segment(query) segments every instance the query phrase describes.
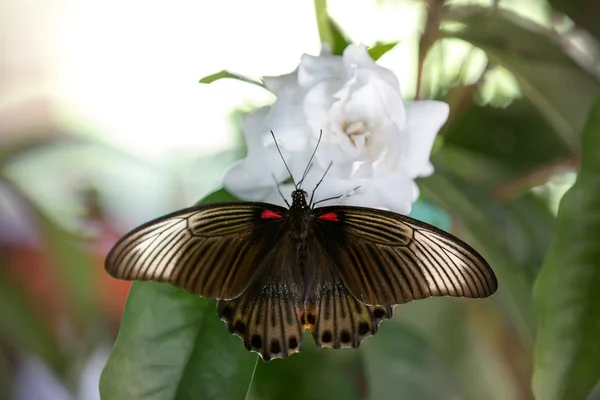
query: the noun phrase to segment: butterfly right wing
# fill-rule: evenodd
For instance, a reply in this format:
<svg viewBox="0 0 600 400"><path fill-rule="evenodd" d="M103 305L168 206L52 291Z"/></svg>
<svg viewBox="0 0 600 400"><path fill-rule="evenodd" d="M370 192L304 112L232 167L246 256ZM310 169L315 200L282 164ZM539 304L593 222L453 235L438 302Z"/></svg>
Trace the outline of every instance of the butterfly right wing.
<svg viewBox="0 0 600 400"><path fill-rule="evenodd" d="M315 235L319 236L318 242L322 244L323 251L328 254L341 278L351 293L361 302L372 305L393 305L434 296L447 296L481 298L489 296L497 290L497 281L492 269L481 255L466 243L450 234L424 222L391 212L360 207L342 206L333 206L315 209Z"/></svg>
<svg viewBox="0 0 600 400"><path fill-rule="evenodd" d="M110 251L105 262L105 269L113 277L126 280L146 280L170 283L188 291L205 297L231 299L240 295L250 283L257 269L278 241L277 233L287 209L269 203L238 203L212 204L189 208L153 220L133 230L118 241Z"/></svg>
<svg viewBox="0 0 600 400"><path fill-rule="evenodd" d="M303 319L308 322L306 326L311 332L318 347L330 347L335 349L353 347L359 347L362 341L376 333L381 322L392 317L394 305L370 306L356 300L343 283L339 277L332 276L326 281L322 281L320 287L309 300L306 306L306 313Z"/></svg>
<svg viewBox="0 0 600 400"><path fill-rule="evenodd" d="M359 347L362 341L376 333L381 322L393 316L393 305L366 305L355 298L348 289L342 279L335 265L320 242L317 235L310 235L308 240L307 266L312 266L313 280L309 281L305 294L304 306L299 309L301 321L304 327L310 330L318 347L342 348Z"/></svg>

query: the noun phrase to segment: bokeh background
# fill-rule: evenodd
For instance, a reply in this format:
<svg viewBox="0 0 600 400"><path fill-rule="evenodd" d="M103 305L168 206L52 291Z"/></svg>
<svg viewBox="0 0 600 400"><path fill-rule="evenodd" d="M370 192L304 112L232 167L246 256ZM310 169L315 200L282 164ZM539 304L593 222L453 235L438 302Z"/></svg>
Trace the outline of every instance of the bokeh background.
<svg viewBox="0 0 600 400"><path fill-rule="evenodd" d="M129 285L109 278L103 271L103 257L118 237L141 222L192 204L218 188L223 171L245 153L239 115L274 100L272 95L258 86L228 78L201 85L199 79L224 69L251 77L286 74L295 68L302 53L319 54L324 33L314 14L323 16L324 1L294 0L171 1L0 0L0 110L0 399L99 399L98 380L118 332ZM398 308L387 332L382 324L380 344L361 359L356 353L310 350L285 361L259 365L248 399L297 398L533 399L531 381L535 363L534 346L539 316L532 292L554 235L559 200L575 180L581 146L580 135L600 86L599 71L600 5L594 0L511 0L489 1L397 0L329 0L327 6L330 27L352 41L370 46L391 44L378 63L397 73L405 99L434 98L449 102L452 112L434 147L435 176L419 181L423 196L416 208L416 216L439 224L469 241L487 257L499 276L500 292L482 303L443 299L427 300ZM599 305L599 296L584 296L581 307ZM174 398L188 398L182 391Z"/></svg>

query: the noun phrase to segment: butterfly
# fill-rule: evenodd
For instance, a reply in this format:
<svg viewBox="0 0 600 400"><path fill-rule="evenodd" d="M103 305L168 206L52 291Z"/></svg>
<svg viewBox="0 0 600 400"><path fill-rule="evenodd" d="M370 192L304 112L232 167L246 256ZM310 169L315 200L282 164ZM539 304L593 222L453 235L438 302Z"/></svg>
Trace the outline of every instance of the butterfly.
<svg viewBox="0 0 600 400"><path fill-rule="evenodd" d="M107 256L105 270L117 279L166 282L200 296L218 299L217 312L232 333L241 337L246 348L259 354L266 361L276 358L284 358L300 350L304 333L308 328L318 346L335 348L358 347L365 338L375 334L381 321L390 318L396 305L433 296L480 298L492 295L497 289L497 280L488 263L469 245L445 231L410 217L383 210L343 205L316 207L306 192L296 185L289 208L258 202L235 202L201 205L174 212L144 224L127 234L116 243Z"/></svg>

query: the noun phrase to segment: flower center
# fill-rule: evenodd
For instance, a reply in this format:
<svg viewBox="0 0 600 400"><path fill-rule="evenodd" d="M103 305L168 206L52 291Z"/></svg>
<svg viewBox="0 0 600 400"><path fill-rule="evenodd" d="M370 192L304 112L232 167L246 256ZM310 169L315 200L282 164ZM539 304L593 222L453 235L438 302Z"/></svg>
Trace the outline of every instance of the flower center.
<svg viewBox="0 0 600 400"><path fill-rule="evenodd" d="M368 139L371 134L365 122L363 121L359 121L351 123L344 121L343 127L343 131L347 134L355 147L361 146L367 143Z"/></svg>
<svg viewBox="0 0 600 400"><path fill-rule="evenodd" d="M367 129L366 124L362 121L358 121L350 124L346 123L345 129L344 130L349 136L356 135L361 135L367 133Z"/></svg>

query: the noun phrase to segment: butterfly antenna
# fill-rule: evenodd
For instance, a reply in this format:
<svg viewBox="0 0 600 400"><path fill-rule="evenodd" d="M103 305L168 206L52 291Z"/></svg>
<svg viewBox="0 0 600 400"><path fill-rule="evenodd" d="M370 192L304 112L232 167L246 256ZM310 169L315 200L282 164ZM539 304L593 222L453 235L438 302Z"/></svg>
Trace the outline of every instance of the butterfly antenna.
<svg viewBox="0 0 600 400"><path fill-rule="evenodd" d="M302 183L306 177L309 171L311 166L317 150L319 146L320 142L322 138L322 130L321 128L318 140L313 152L309 160L301 179L298 184L298 187L301 187Z"/></svg>
<svg viewBox="0 0 600 400"><path fill-rule="evenodd" d="M275 137L274 133L271 129L270 132L272 136L278 152L291 178L296 190L298 189L298 185L294 182L294 179L292 174L283 156L277 141Z"/></svg>
<svg viewBox="0 0 600 400"><path fill-rule="evenodd" d="M335 199L339 199L345 196L345 194L340 195L324 199L318 201L313 204L313 209L314 207L314 206L320 203L331 200ZM360 188L360 186L358 186L353 189L353 191L354 191Z"/></svg>
<svg viewBox="0 0 600 400"><path fill-rule="evenodd" d="M282 193L280 187L280 185L276 178L274 174L272 174L272 176L276 184L276 185L278 192L288 207L289 208L291 207L287 200Z"/></svg>
<svg viewBox="0 0 600 400"><path fill-rule="evenodd" d="M309 206L312 204L314 196L315 193L320 184L322 183L326 175L330 169L333 163L333 161L331 161L328 166L320 180L317 183L315 187L312 192L311 197L309 202Z"/></svg>

